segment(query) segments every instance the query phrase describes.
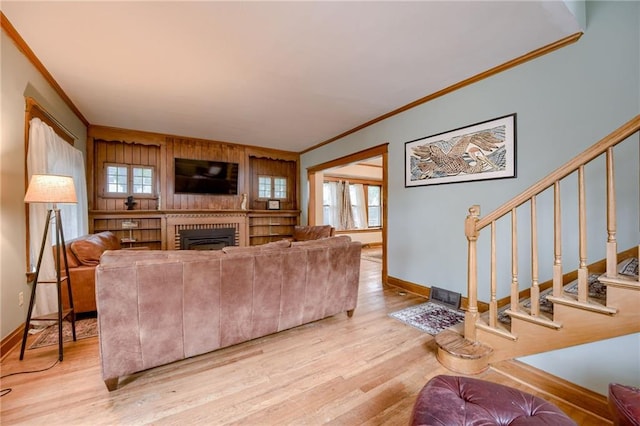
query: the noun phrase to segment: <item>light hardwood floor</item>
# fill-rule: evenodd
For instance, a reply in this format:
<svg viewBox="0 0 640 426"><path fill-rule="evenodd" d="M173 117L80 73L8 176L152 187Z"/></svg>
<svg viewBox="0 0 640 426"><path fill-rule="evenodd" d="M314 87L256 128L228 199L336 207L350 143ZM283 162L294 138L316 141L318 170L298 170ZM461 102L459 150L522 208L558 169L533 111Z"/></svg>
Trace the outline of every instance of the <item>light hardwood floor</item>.
<svg viewBox="0 0 640 426"><path fill-rule="evenodd" d="M276 334L140 373L121 380L118 390L109 393L101 379L99 359L98 337L65 344L64 361L43 372L15 375L2 379L1 387L12 391L1 398L0 424L77 425L199 424L284 425L313 425L324 424L347 425L404 425L408 423L416 395L430 378L439 374L454 374L440 365L435 358L436 349L433 337L389 317L387 313L426 301L416 295L400 295L398 289L381 285L380 263L363 259L358 307L352 319L343 314ZM582 425L606 424L603 420L549 394L540 392L493 369L476 377L516 387L552 401ZM27 351L23 361L18 361L19 347L14 349L1 363L3 376L16 372L43 369L57 360L57 345Z"/></svg>

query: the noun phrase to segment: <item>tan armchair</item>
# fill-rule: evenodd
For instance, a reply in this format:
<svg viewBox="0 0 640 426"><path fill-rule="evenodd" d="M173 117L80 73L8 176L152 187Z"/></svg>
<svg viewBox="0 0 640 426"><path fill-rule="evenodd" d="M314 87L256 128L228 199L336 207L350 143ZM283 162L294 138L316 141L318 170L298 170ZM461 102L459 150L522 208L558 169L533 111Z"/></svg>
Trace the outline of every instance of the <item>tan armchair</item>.
<svg viewBox="0 0 640 426"><path fill-rule="evenodd" d="M83 313L96 311L95 287L95 268L100 262L101 255L107 250L118 250L121 248L119 239L112 232L106 231L101 233L86 235L65 242L69 270L71 281L72 295L74 303L74 309L76 313ZM63 306L69 306L66 290L62 292L63 296ZM53 245L54 260L56 256L56 247ZM66 275L63 265L61 267L62 274Z"/></svg>

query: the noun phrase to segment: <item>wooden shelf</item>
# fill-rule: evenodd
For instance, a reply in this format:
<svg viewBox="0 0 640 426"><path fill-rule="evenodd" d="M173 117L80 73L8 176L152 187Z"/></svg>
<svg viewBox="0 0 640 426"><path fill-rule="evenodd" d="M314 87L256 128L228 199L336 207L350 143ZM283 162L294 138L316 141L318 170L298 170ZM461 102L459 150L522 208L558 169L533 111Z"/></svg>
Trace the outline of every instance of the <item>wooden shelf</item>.
<svg viewBox="0 0 640 426"><path fill-rule="evenodd" d="M142 245L148 246L151 249L162 249L163 227L164 215L157 211L129 211L97 212L93 211L90 216L90 232L94 233L97 232L109 231L113 233L117 236L124 247L132 247ZM135 222L136 227L131 227L124 226L128 222Z"/></svg>
<svg viewBox="0 0 640 426"><path fill-rule="evenodd" d="M249 214L250 245L259 245L287 238L293 235L294 226L298 224L299 211L281 211L251 211Z"/></svg>

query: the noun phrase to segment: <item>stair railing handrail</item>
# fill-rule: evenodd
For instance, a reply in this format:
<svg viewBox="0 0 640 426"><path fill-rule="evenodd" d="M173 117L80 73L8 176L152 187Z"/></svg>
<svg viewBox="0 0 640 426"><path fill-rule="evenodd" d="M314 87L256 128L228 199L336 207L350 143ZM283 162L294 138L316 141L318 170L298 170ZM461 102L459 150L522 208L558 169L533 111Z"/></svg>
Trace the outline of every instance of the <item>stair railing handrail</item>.
<svg viewBox="0 0 640 426"><path fill-rule="evenodd" d="M477 204L469 208L469 213L465 221L465 232L468 242L468 305L464 325L464 337L469 340L476 341L476 323L479 319L477 285L477 240L481 230L490 225L494 234L496 221L512 212L512 222L515 226L515 209L532 199L535 207L535 197L553 185L557 193L558 181L579 170L579 182L583 180L583 171L586 164L603 154L607 152L608 160L612 148L640 130L640 115L638 115L587 149L493 211L484 217L480 218L480 208ZM492 283L492 299L490 303L491 317L495 323L497 306L495 298L495 283ZM537 297L538 289L536 277L532 291L531 298ZM514 269L512 286L517 286L517 269ZM517 291L511 291L512 305L518 302L516 297ZM586 261L581 253L581 265ZM490 324L493 328L496 324ZM512 267L517 268L517 264ZM586 294L582 298L586 298Z"/></svg>
<svg viewBox="0 0 640 426"><path fill-rule="evenodd" d="M638 115L613 132L596 143L527 189L477 221L476 228L479 231L490 224L526 202L534 196L539 194L551 186L556 182L576 171L581 165L585 165L607 151L607 149L616 145L640 130L640 115Z"/></svg>

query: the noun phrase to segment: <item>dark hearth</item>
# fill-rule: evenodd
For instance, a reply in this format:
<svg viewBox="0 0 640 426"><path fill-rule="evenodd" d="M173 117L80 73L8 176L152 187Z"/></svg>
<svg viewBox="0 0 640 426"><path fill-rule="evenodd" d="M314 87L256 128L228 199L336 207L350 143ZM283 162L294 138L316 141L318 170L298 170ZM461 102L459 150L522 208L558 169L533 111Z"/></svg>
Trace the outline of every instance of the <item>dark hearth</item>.
<svg viewBox="0 0 640 426"><path fill-rule="evenodd" d="M205 229L183 230L179 230L180 242L180 250L219 250L226 246L235 246L235 228L218 228L216 229Z"/></svg>

